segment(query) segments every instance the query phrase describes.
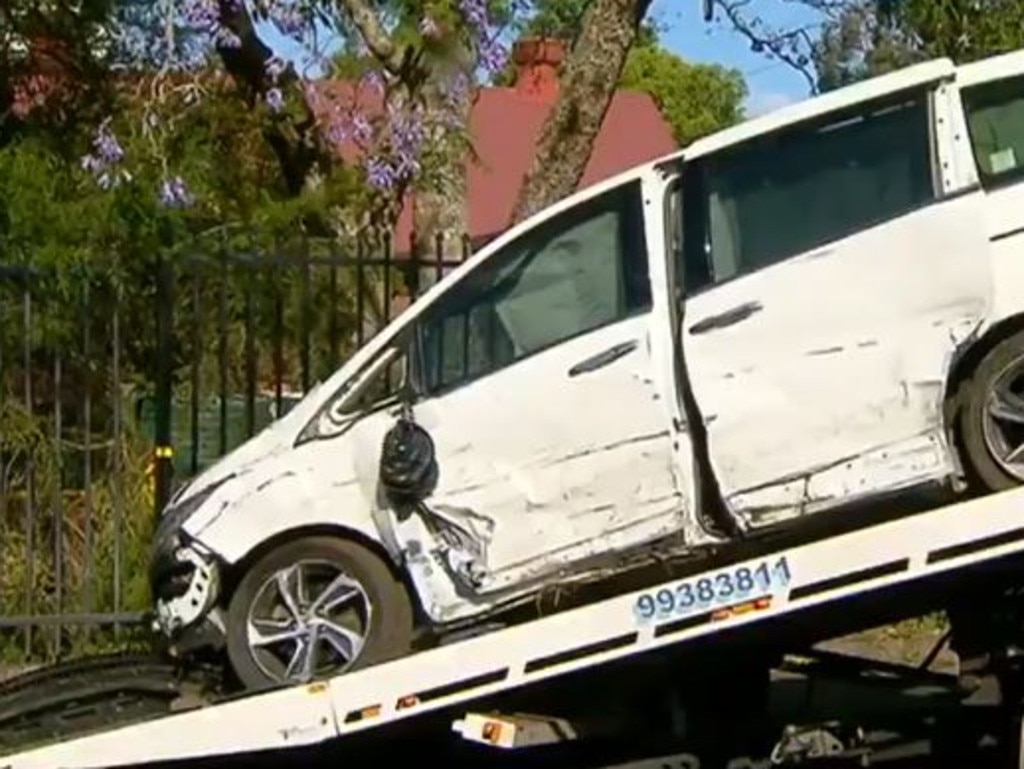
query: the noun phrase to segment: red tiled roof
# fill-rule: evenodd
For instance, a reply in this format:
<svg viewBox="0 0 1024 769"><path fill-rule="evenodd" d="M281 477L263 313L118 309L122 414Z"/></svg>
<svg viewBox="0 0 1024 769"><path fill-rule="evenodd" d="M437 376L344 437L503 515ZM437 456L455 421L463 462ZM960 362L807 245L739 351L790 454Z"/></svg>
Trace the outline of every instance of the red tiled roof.
<svg viewBox="0 0 1024 769"><path fill-rule="evenodd" d="M557 90L549 87L531 72L520 76L518 81L533 84L522 87L484 87L479 90L470 115L470 136L476 157L469 166L467 195L469 236L475 240L491 238L507 227L516 198L533 158L542 125L557 97ZM620 89L614 96L579 187L587 186L678 149L670 127L649 95L641 92ZM380 97L351 83L334 81L321 83L318 93L343 110L358 106L358 111L372 114L380 110ZM412 196L406 198L398 222L394 246L398 254L410 253L412 226ZM356 161L362 152L352 141L344 141L338 151L346 160Z"/></svg>
<svg viewBox="0 0 1024 769"><path fill-rule="evenodd" d="M541 101L520 95L514 88L483 88L471 114L471 136L478 161L470 166L468 180L469 230L473 238L498 234L507 226L518 192L533 159L542 125L553 105L553 101ZM579 187L584 187L678 149L669 126L650 97L645 93L621 90L614 95ZM399 224L400 243L409 235Z"/></svg>

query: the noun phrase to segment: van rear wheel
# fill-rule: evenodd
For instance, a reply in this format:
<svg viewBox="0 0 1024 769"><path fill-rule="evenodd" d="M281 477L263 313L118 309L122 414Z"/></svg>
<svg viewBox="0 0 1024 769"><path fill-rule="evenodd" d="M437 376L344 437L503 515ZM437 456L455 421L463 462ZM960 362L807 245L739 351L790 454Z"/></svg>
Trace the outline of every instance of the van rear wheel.
<svg viewBox="0 0 1024 769"><path fill-rule="evenodd" d="M985 354L963 385L961 391L960 427L964 458L987 491L1002 491L1024 484L1024 330L1002 341Z"/></svg>

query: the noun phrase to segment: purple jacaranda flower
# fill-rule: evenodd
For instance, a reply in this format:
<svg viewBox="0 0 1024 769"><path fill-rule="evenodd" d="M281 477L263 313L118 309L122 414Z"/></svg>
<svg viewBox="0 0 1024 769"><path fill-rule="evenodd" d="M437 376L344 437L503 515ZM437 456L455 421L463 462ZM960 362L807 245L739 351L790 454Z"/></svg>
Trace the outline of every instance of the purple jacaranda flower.
<svg viewBox="0 0 1024 769"><path fill-rule="evenodd" d="M186 24L200 31L209 32L219 25L219 9L215 0L185 0L182 7L182 13Z"/></svg>
<svg viewBox="0 0 1024 769"><path fill-rule="evenodd" d="M275 25L287 36L294 38L301 38L307 31L309 26L307 17L301 8L279 1L270 10L270 15Z"/></svg>
<svg viewBox="0 0 1024 769"><path fill-rule="evenodd" d="M240 46L241 42L237 35L221 23L220 9L217 0L184 0L182 11L186 25L190 27L197 32L210 38L215 45L226 48L236 48Z"/></svg>
<svg viewBox="0 0 1024 769"><path fill-rule="evenodd" d="M417 154L403 149L396 152L394 172L396 176L401 179L408 179L416 175L422 169Z"/></svg>
<svg viewBox="0 0 1024 769"><path fill-rule="evenodd" d="M497 73L504 69L509 59L509 53L507 48L496 38L489 38L485 37L480 44L479 53L481 66L487 71L491 73Z"/></svg>
<svg viewBox="0 0 1024 769"><path fill-rule="evenodd" d="M90 173L95 174L102 171L103 166L100 160L94 155L90 153L83 156L80 161L81 168Z"/></svg>
<svg viewBox="0 0 1024 769"><path fill-rule="evenodd" d="M460 0L460 9L464 17L469 24L481 28L486 26L488 21L488 17L486 5L486 0Z"/></svg>
<svg viewBox="0 0 1024 769"><path fill-rule="evenodd" d="M276 83L287 67L287 63L278 57L271 57L266 64L266 71L267 75L272 81Z"/></svg>
<svg viewBox="0 0 1024 769"><path fill-rule="evenodd" d="M109 189L117 185L123 180L130 178L125 171L118 171L117 167L123 160L125 155L124 151L110 127L110 122L108 118L99 126L93 138L92 145L92 152L87 154L80 159L81 168L96 177L98 184L104 189Z"/></svg>
<svg viewBox="0 0 1024 769"><path fill-rule="evenodd" d="M358 113L352 117L352 136L359 142L365 142L369 140L372 134L372 128L370 122L363 113Z"/></svg>
<svg viewBox="0 0 1024 769"><path fill-rule="evenodd" d="M378 189L385 190L391 189L394 185L396 180L394 170L391 166L385 159L371 156L367 160L365 165L367 176L367 180L370 185Z"/></svg>
<svg viewBox="0 0 1024 769"><path fill-rule="evenodd" d="M124 152L117 139L109 127L109 121L105 121L98 129L93 141L93 147L96 155L101 161L107 165L114 165L122 161L124 157Z"/></svg>
<svg viewBox="0 0 1024 769"><path fill-rule="evenodd" d="M171 179L164 180L161 185L159 195L161 203L166 207L171 208L181 208L189 206L194 202L194 197L188 189L183 179L179 176L176 176Z"/></svg>
<svg viewBox="0 0 1024 769"><path fill-rule="evenodd" d="M284 99L281 90L275 87L268 90L265 96L265 100L270 110L276 113L281 111L284 106Z"/></svg>
<svg viewBox="0 0 1024 769"><path fill-rule="evenodd" d="M219 27L216 31L214 37L215 45L222 48L233 49L241 48L241 39L232 31L224 27Z"/></svg>
<svg viewBox="0 0 1024 769"><path fill-rule="evenodd" d="M360 87L373 92L382 93L385 88L385 83L382 74L375 70L371 70L363 74L360 81Z"/></svg>
<svg viewBox="0 0 1024 769"><path fill-rule="evenodd" d="M327 122L326 133L327 141L333 145L339 145L347 141L350 135L350 131L347 121L341 116L335 116Z"/></svg>

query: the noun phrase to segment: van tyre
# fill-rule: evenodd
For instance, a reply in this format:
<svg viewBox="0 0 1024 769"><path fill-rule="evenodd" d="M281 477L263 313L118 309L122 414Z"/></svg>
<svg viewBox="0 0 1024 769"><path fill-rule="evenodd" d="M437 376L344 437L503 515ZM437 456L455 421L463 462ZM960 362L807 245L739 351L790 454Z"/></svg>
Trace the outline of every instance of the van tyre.
<svg viewBox="0 0 1024 769"><path fill-rule="evenodd" d="M241 579L227 607L226 643L230 666L242 685L249 690L296 684L360 669L409 654L411 650L414 620L411 599L406 589L383 560L367 548L348 540L317 535L286 543L260 558Z"/></svg>
<svg viewBox="0 0 1024 769"><path fill-rule="evenodd" d="M1024 330L999 343L984 355L968 379L963 382L960 392L961 403L959 425L965 461L985 491L1004 491L1024 484Z"/></svg>

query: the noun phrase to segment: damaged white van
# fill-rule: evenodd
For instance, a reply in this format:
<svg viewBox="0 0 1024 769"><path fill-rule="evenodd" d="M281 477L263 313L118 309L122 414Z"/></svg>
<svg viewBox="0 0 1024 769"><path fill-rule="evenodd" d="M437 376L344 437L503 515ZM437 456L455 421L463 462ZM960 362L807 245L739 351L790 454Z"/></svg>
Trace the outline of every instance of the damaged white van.
<svg viewBox="0 0 1024 769"><path fill-rule="evenodd" d="M820 520L853 521L854 507L899 492L934 489L950 494L1003 489L1024 482L1024 52L957 68L947 60L932 61L809 100L700 140L683 151L580 192L510 230L440 282L280 420L187 485L169 505L158 531L151 568L158 628L181 648L221 648L245 687L264 687L346 671L409 652L416 637L491 623L552 585L616 578L654 551L699 559L709 548Z"/></svg>

